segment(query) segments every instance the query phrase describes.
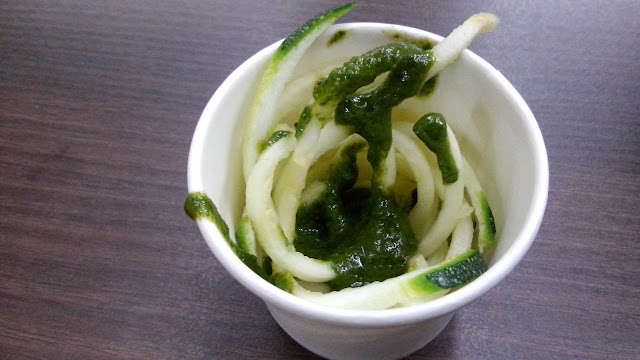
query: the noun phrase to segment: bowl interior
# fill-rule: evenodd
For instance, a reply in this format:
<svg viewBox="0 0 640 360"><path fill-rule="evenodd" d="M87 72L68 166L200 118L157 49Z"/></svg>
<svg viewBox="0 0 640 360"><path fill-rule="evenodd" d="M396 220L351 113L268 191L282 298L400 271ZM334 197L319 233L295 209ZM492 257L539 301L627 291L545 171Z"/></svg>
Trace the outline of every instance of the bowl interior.
<svg viewBox="0 0 640 360"><path fill-rule="evenodd" d="M498 234L498 246L490 262L490 271L463 288L440 299L406 309L385 310L376 314L322 308L296 298L272 286L254 274L235 257L215 227L204 223L199 224L203 236L216 256L232 275L256 294L275 306L286 307L293 311L310 313L318 318L340 320L370 316L373 323L386 321L380 313L389 313L398 322L444 314L473 300L488 290L508 274L527 251L537 231L545 209L548 183L548 168L545 148L536 121L522 98L501 74L486 62L468 50L460 58L440 74L436 91L425 101L408 101L401 105L420 115L429 112L439 112L443 114L456 134L463 153L475 169L486 192L495 217ZM231 229L235 229L244 206L244 183L241 166L241 141L245 115L252 102L255 86L269 58L279 44L273 44L252 57L229 76L216 92L205 109L196 128L190 152L188 173L189 191L203 191L212 199ZM415 39L439 41L440 37L427 32L402 26L372 23L351 23L333 26L314 43L295 70L294 78L314 73L320 76L320 71L333 64L340 64L351 57L392 41ZM336 31L346 31L347 35L337 44L329 45L329 40Z"/></svg>

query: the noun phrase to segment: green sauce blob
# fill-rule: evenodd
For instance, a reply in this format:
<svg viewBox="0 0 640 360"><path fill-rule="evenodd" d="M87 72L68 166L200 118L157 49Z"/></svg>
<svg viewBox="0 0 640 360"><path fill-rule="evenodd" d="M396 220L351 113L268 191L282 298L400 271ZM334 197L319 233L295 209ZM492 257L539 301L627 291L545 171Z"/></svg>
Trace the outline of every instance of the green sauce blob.
<svg viewBox="0 0 640 360"><path fill-rule="evenodd" d="M442 174L443 183L447 184L453 183L458 180L458 169L453 158L447 133L447 125L443 115L436 113L429 113L420 118L413 128L414 132L418 137L430 150L436 154L438 165Z"/></svg>
<svg viewBox="0 0 640 360"><path fill-rule="evenodd" d="M254 272L268 281L279 287L285 283L279 276L276 280L275 274L270 274L270 269L264 266L260 266L255 255L249 253L230 239L229 227L221 216L212 200L208 196L201 192L195 192L189 194L186 199L184 205L185 212L193 221L203 220L207 220L212 222L216 225L231 248L241 261ZM282 289L291 292L290 286Z"/></svg>
<svg viewBox="0 0 640 360"><path fill-rule="evenodd" d="M434 47L436 43L428 38L420 37L413 36L403 32L384 30L382 32L390 39L395 42L400 43L410 43L424 50L428 50Z"/></svg>
<svg viewBox="0 0 640 360"><path fill-rule="evenodd" d="M417 242L412 230L406 213L402 211L391 197L375 189L368 194L366 190L360 190L360 194L351 194L363 199L353 203L352 212L357 214L349 219L352 224L343 234L344 241L340 245L328 259L338 274L336 278L328 283L335 289L360 286L376 281L382 281L405 273L407 269L407 262L417 249ZM350 196L345 196L345 200L349 200Z"/></svg>
<svg viewBox="0 0 640 360"><path fill-rule="evenodd" d="M332 36L328 42L327 46L332 46L343 40L346 36L348 32L345 30L340 30L336 32L332 35Z"/></svg>
<svg viewBox="0 0 640 360"><path fill-rule="evenodd" d="M311 108L310 106L305 106L305 107L299 118L298 122L295 123L295 126L296 130L295 137L298 138L302 135L307 124L311 121L312 117L312 113Z"/></svg>
<svg viewBox="0 0 640 360"><path fill-rule="evenodd" d="M391 128L391 114L392 108L398 105L407 98L415 96L421 90L428 70L432 63L432 58L430 53L419 52L411 55L404 56L397 62L396 66L389 74L382 85L368 93L347 95L336 107L336 124L352 127L353 131L361 135L369 143L368 159L375 172L379 171L382 163L387 155L392 143Z"/></svg>
<svg viewBox="0 0 640 360"><path fill-rule="evenodd" d="M397 276L406 272L408 259L417 250L417 241L411 229L406 212L397 205L391 196L377 189L353 188L358 176L356 161L357 152L363 147L363 142L343 149L339 161L332 165L330 176L323 193L313 203L302 206L298 209L296 224L296 236L294 242L296 249L308 256L329 261L338 275L328 284L335 290L350 287L355 287Z"/></svg>
<svg viewBox="0 0 640 360"><path fill-rule="evenodd" d="M230 238L229 232L229 228L224 220L221 216L212 200L206 195L200 192L189 193L185 201L184 206L185 213L193 220L196 221L203 219L209 220L215 224L229 244L233 244Z"/></svg>
<svg viewBox="0 0 640 360"><path fill-rule="evenodd" d="M314 89L313 97L315 101L321 105L325 105L331 101L339 101L348 95L353 93L361 87L370 83L379 75L385 72L393 70L404 59L409 56L417 55L427 57L432 61L432 56L430 52L423 50L415 45L403 43L404 44L390 44L376 48L360 56L354 57L342 66L331 71L328 76L318 83ZM424 81L423 77L420 81Z"/></svg>
<svg viewBox="0 0 640 360"><path fill-rule="evenodd" d="M334 70L323 80L317 84L314 90L314 100L322 105L337 103L335 117L337 125L346 126L363 138L368 145L367 158L373 169L372 189L353 188L358 175L355 157L362 146L348 147L341 152L339 159L332 164L330 176L323 193L313 202L298 208L294 245L297 250L311 257L329 261L338 275L328 284L335 290L350 287L355 287L401 275L406 272L409 258L417 249L417 241L409 223L406 210L401 208L395 201L391 189L387 189L377 180L380 174L386 171L384 163L392 144L391 117L392 109L406 99L432 90L436 82L425 82L427 73L433 62L432 53L412 44L391 44L374 49L361 56L353 58L341 67ZM359 88L370 83L383 72L389 72L383 83L367 93L355 93ZM307 117L304 110L301 121L302 125Z"/></svg>

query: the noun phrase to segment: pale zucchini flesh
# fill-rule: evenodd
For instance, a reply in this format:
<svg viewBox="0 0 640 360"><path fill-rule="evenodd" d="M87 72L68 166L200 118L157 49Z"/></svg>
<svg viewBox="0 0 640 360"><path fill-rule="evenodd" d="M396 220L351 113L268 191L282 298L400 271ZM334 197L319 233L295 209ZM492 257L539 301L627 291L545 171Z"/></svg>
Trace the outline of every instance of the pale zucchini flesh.
<svg viewBox="0 0 640 360"><path fill-rule="evenodd" d="M326 262L308 257L297 251L287 240L280 225L271 196L274 174L277 165L290 154L295 145L294 135L290 133L288 137L282 138L261 153L247 181L246 196L246 211L255 231L258 235L258 240L266 253L282 270L286 271L303 280L321 282L330 280L335 277L335 273L330 264Z"/></svg>

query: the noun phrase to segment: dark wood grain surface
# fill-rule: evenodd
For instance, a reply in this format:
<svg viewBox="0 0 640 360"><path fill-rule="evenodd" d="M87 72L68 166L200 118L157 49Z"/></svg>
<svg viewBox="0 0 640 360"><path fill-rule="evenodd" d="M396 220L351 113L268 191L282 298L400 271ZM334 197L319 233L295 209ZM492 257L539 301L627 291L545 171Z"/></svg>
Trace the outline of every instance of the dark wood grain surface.
<svg viewBox="0 0 640 360"><path fill-rule="evenodd" d="M259 49L289 34L309 17L340 2L280 0L136 1L0 0L0 359L296 359L316 357L292 341L273 321L262 302L225 273L206 246L195 225L183 214L188 150L195 125L206 102L229 73ZM394 0L363 2L342 21L371 21L403 24L445 35L470 14L487 10L502 17L497 32L480 38L470 47L500 70L522 94L536 116L546 142L550 164L550 190L547 211L538 236L526 258L507 279L481 299L460 311L434 341L408 359L640 359L640 21L639 1L416 1Z"/></svg>

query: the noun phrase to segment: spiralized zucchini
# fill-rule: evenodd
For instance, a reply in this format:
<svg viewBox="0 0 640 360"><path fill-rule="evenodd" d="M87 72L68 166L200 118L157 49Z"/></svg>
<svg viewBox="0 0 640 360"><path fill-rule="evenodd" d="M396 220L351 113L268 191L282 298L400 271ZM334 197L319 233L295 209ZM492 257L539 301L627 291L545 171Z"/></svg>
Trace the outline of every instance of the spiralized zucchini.
<svg viewBox="0 0 640 360"><path fill-rule="evenodd" d="M480 255L495 246L495 227L485 194L473 170L461 153L454 133L440 114L392 122L390 110L407 98L417 95L426 82L459 56L477 35L494 29L498 18L489 14L474 15L431 50L420 49L410 44L393 44L377 48L331 71L315 88L312 102L305 107L294 130L286 124L296 103L289 96L281 97L281 91L293 93L303 84L312 84L308 77L290 81L291 70L309 45L327 26L351 8L340 7L341 11L315 23L321 30L307 29L300 49L285 40L288 48L278 52L264 77L253 109L243 147L246 188L246 207L238 234L246 234L246 239L237 242L245 252L255 256L274 284L307 300L330 306L358 309L380 309L411 304L436 298L480 275L485 270ZM365 275L368 257L359 257L357 246L330 243L336 239L320 243L316 259L297 250L300 212L302 208L323 222L329 212L337 217L324 225L330 234L352 234L342 227L354 223L345 214L358 219L357 225L370 224L371 220L358 218L357 194L347 202L339 202L346 190L364 188L379 202L372 214L396 214L401 207L407 226L386 223L380 226L397 228L394 233L380 233L381 239L372 239L383 252L380 261L390 261L394 276L369 278ZM401 250L385 248L384 242L392 237ZM355 261L363 270L350 268ZM338 251L348 252L342 257L333 254ZM287 83L296 90L287 90ZM259 117L266 112L264 122Z"/></svg>

